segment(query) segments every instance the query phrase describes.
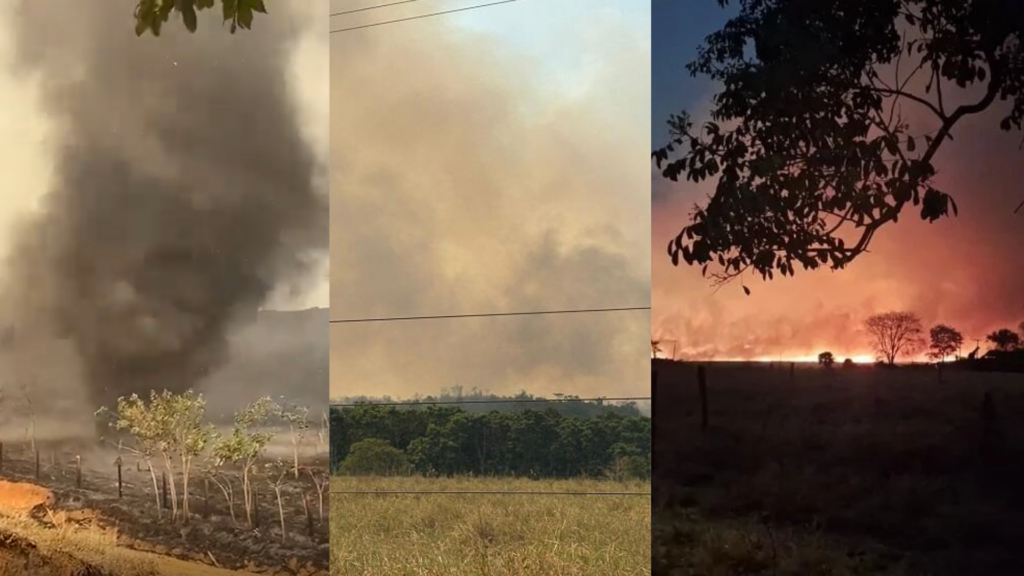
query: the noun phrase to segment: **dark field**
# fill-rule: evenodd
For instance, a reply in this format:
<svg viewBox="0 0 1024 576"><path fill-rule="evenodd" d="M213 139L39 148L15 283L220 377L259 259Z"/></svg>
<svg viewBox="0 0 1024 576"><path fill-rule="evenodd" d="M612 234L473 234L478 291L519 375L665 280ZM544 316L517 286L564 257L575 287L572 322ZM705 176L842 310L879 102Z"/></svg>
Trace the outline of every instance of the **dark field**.
<svg viewBox="0 0 1024 576"><path fill-rule="evenodd" d="M822 369L816 366L798 366L791 380L788 363L782 367L707 364L708 428L702 433L695 365L655 361L652 369L659 372L655 421L655 498L652 536L654 575L837 575L860 574L923 575L1024 575L1024 375L946 371L940 384L935 370L926 367L889 370L867 367ZM982 409L985 391L991 391L991 409Z"/></svg>

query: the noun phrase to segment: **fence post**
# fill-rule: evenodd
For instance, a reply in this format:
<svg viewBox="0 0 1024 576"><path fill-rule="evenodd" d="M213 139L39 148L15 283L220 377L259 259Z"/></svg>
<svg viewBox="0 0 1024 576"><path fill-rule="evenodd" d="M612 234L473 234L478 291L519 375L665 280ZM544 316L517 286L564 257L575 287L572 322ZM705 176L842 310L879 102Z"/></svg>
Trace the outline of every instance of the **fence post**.
<svg viewBox="0 0 1024 576"><path fill-rule="evenodd" d="M204 513L204 518L209 518L211 515L211 508L209 494L209 478L204 476Z"/></svg>
<svg viewBox="0 0 1024 576"><path fill-rule="evenodd" d="M259 516L259 507L258 490L258 486L254 485L253 484L251 498L252 496L252 508L253 528L259 528L260 523Z"/></svg>
<svg viewBox="0 0 1024 576"><path fill-rule="evenodd" d="M304 490L303 495L303 500L304 508L306 519L308 535L312 538L314 535L314 527L313 520L309 503L309 495Z"/></svg>
<svg viewBox="0 0 1024 576"><path fill-rule="evenodd" d="M706 373L706 367L703 365L698 365L697 370L698 390L700 398L701 422L701 430L704 431L708 428L708 403L707 396Z"/></svg>
<svg viewBox="0 0 1024 576"><path fill-rule="evenodd" d="M76 488L82 488L81 457L80 455L76 455Z"/></svg>
<svg viewBox="0 0 1024 576"><path fill-rule="evenodd" d="M657 429L658 420L656 416L657 412L657 401L659 396L658 391L658 371L652 368L651 383L651 416L652 450L652 473L656 471L658 458L657 457L656 445L658 436Z"/></svg>
<svg viewBox="0 0 1024 576"><path fill-rule="evenodd" d="M986 464L990 464L1001 455L1002 441L1002 431L999 423L994 400L991 390L985 390L980 410L980 416L982 427L981 441L979 448L980 455Z"/></svg>
<svg viewBox="0 0 1024 576"><path fill-rule="evenodd" d="M122 499L123 497L122 467L123 463L121 456L118 456L115 462L117 469L118 493L118 499Z"/></svg>

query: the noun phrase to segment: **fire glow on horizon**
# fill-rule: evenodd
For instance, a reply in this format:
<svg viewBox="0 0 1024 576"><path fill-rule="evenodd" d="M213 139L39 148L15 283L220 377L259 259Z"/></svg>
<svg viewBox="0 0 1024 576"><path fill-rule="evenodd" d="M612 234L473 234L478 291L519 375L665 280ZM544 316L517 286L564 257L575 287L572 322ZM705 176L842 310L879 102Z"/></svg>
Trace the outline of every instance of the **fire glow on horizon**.
<svg viewBox="0 0 1024 576"><path fill-rule="evenodd" d="M960 355L966 356L977 347L979 357L991 348L985 336L1004 327L1016 331L1024 317L1024 263L1022 214L1012 212L1021 201L1019 178L1020 133L999 131L999 121L1007 112L1007 103L997 102L988 110L963 120L955 129L955 139L944 143L936 159L934 186L952 195L959 206L958 215L929 224L908 209L897 224L884 227L875 235L869 251L841 271L796 269L796 276L764 281L755 274L744 275L738 282L715 289L697 266L673 266L664 248L689 220L694 204L702 205L715 190L717 179L671 182L652 166L651 247L652 340L663 340L660 357L705 361L816 361L819 352L832 351L839 365L848 357L859 363L874 363L873 346L862 325L870 315L894 311L908 311L921 318L924 339L936 324L950 325L964 336ZM667 144L667 117L683 108L691 113L696 126L709 119L713 96L720 89L700 77L681 83L661 82L655 86L652 147ZM709 10L691 35L654 33L655 52L674 55L654 62L654 79L676 77L676 68L696 56L692 41L723 26L728 14ZM933 116L923 107L904 106L902 112L913 133L925 134L936 128ZM683 18L687 11L672 8L672 3L654 3L654 22ZM926 349L897 357L896 363L929 362ZM953 93L957 101L974 102L981 96L976 89ZM908 88L924 93L923 85L910 84ZM752 291L746 296L741 283Z"/></svg>

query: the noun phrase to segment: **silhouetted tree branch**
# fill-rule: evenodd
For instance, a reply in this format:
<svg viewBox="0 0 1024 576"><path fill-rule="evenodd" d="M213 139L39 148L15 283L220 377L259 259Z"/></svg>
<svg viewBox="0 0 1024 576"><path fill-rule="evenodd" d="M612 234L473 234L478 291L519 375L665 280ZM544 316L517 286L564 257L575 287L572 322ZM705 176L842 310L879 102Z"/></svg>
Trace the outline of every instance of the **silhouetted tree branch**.
<svg viewBox="0 0 1024 576"><path fill-rule="evenodd" d="M933 222L958 210L951 196L935 187L933 159L961 119L987 110L998 97L1012 104L998 126L1005 131L1021 129L1024 118L1024 12L1016 0L819 0L739 0L739 14L706 39L688 70L721 84L709 120L697 131L687 111L669 118L670 143L651 154L665 179L697 182L717 177L715 191L704 206L695 206L690 223L667 245L673 263L697 265L719 285L752 269L766 279L794 274L796 263L809 271L824 265L839 270L867 251L877 230L897 221L908 203L920 208L920 218ZM903 101L921 107L940 124L920 147L901 111ZM965 89L976 85L985 88L981 97L948 111L943 83ZM923 90L914 92L909 81L923 71L929 79ZM910 74L901 73L904 58L912 61ZM892 82L882 78L893 68Z"/></svg>

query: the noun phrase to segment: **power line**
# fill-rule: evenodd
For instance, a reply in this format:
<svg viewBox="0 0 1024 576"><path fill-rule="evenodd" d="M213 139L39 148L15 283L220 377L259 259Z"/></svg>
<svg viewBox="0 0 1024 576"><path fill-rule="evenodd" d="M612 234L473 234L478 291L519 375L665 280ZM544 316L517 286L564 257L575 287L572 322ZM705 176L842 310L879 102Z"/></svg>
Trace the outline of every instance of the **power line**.
<svg viewBox="0 0 1024 576"><path fill-rule="evenodd" d="M334 324L405 321L452 319L494 317L527 316L592 313L600 313L651 310L651 306L641 307L621 307L538 311L491 313L459 314L415 316L339 319L331 319L329 323Z"/></svg>
<svg viewBox="0 0 1024 576"><path fill-rule="evenodd" d="M330 34L346 32L408 21L461 12L510 3L518 1L519 0L500 0L500 1L476 5L455 9L430 13L411 17L391 20L370 24L339 29L335 30L330 30Z"/></svg>
<svg viewBox="0 0 1024 576"><path fill-rule="evenodd" d="M400 1L382 4L361 8L338 12L329 14L330 17L353 14L378 9L417 2L421 0L402 0Z"/></svg>
<svg viewBox="0 0 1024 576"><path fill-rule="evenodd" d="M450 490L438 491L404 491L400 490L392 491L333 491L329 494L350 495L519 495L544 496L651 496L651 492L577 492L533 491L454 491Z"/></svg>
<svg viewBox="0 0 1024 576"><path fill-rule="evenodd" d="M651 397L598 397L592 398L526 399L484 400L447 401L419 401L397 402L367 402L345 403L333 403L329 405L333 408L367 406L385 406L448 405L481 404L528 403L587 402L642 401L650 401Z"/></svg>

